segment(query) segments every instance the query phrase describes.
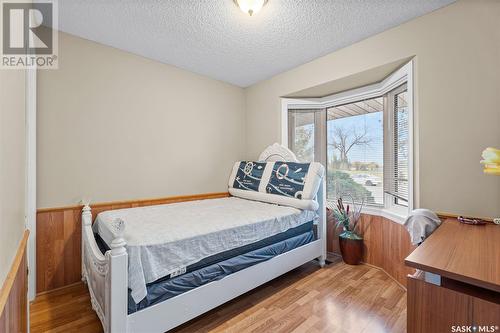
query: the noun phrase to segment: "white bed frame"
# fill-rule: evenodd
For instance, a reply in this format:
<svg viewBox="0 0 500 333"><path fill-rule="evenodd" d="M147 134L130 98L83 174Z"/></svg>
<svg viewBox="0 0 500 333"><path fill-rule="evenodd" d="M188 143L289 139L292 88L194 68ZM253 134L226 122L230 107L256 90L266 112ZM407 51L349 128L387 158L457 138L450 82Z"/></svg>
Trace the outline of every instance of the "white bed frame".
<svg viewBox="0 0 500 333"><path fill-rule="evenodd" d="M198 316L287 272L312 260L317 258L321 267L325 266L326 254L326 236L325 183L323 179L317 195L319 220L317 224L317 240L263 262L234 273L220 280L209 283L157 304L131 314L127 315L128 289L128 261L125 241L122 236L126 226L122 223L116 226L118 237L112 241L111 249L103 255L97 246L92 229L92 215L90 205L85 205L82 211L82 280L87 283L91 298L92 305L102 323L104 332L122 333L129 332L165 332ZM295 155L288 149L278 144L274 144L266 149L260 156L258 160L269 161L297 161Z"/></svg>

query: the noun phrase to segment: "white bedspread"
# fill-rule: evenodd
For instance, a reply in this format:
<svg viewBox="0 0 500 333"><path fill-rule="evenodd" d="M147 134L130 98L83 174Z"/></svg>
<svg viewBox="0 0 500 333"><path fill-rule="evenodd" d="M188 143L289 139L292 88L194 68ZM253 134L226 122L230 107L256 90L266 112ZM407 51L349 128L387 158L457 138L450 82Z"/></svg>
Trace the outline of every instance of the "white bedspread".
<svg viewBox="0 0 500 333"><path fill-rule="evenodd" d="M139 303L146 295L146 284L168 275L178 272L206 257L256 242L312 220L317 214L312 211L303 211L299 209L237 198L212 199L153 206L108 211L98 214L93 228L109 246L115 236L112 226L116 219L122 219L125 223L125 238L127 245L129 267L128 272L128 282L134 302Z"/></svg>

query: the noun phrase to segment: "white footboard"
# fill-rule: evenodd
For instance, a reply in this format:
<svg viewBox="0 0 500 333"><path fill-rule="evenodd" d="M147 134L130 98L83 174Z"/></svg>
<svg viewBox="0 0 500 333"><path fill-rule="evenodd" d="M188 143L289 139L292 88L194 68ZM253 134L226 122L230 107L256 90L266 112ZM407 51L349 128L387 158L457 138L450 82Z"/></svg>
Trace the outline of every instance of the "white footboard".
<svg viewBox="0 0 500 333"><path fill-rule="evenodd" d="M104 256L101 252L95 240L92 228L92 219L91 208L86 204L82 211L82 280L87 283L93 308L101 321L105 333L109 333L113 332L122 333L127 331L127 315L128 285L127 281L128 271L127 265L128 265L127 253L125 247L126 243L122 237L125 227L124 221L118 221L116 225L116 229L118 237L112 241L111 250L106 252Z"/></svg>

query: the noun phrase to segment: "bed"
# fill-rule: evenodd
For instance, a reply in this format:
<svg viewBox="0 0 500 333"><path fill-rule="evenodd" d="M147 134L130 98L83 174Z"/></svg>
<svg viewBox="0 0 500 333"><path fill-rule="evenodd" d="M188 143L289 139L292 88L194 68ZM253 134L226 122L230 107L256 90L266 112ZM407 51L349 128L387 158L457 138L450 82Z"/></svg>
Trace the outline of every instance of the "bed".
<svg viewBox="0 0 500 333"><path fill-rule="evenodd" d="M252 179L248 182L241 181L241 172L247 172L248 163L234 166L230 182L231 197L127 209L112 210L100 213L93 224L90 205L85 205L82 211L82 279L87 283L93 307L101 321L105 332L164 332L177 326L313 259L318 259L319 265L324 266L326 255L325 198L323 178L313 190L314 200L301 200L304 192L294 189L295 179L288 178L292 186L280 187L273 183L271 174L279 176L285 162L292 164L297 161L293 153L282 146L276 144L266 149L252 166L260 178L268 172L269 181L253 186L254 174L247 173ZM282 196L272 195L276 190L280 192ZM231 188L233 182L236 188Z"/></svg>

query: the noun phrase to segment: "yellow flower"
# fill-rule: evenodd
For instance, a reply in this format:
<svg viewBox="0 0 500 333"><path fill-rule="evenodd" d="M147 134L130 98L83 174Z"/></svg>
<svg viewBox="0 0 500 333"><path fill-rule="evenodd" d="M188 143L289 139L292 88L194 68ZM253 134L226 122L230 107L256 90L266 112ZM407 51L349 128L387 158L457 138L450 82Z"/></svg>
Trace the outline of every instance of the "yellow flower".
<svg viewBox="0 0 500 333"><path fill-rule="evenodd" d="M483 152L482 155L483 159L480 163L484 164L484 173L496 175L500 175L500 150L491 147L487 147Z"/></svg>
<svg viewBox="0 0 500 333"><path fill-rule="evenodd" d="M485 160L481 161L482 163L489 164L500 164L500 150L490 147L488 147L483 151L482 156L484 159Z"/></svg>

